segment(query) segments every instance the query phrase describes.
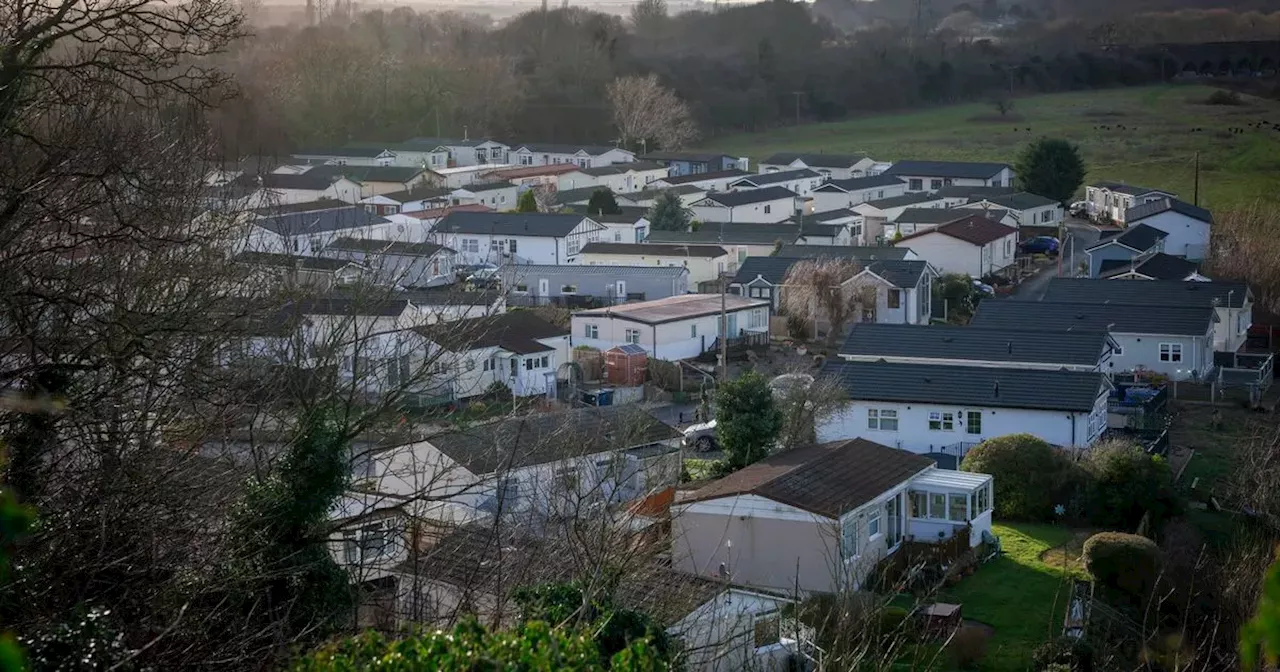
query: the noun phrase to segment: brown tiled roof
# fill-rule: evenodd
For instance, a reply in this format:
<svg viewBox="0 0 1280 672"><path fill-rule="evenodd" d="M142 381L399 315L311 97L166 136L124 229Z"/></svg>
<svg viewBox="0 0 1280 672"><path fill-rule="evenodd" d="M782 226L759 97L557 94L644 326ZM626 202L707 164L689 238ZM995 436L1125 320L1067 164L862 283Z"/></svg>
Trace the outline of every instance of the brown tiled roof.
<svg viewBox="0 0 1280 672"><path fill-rule="evenodd" d="M969 216L943 225L936 228L913 234L905 237L900 240L906 240L933 233L940 233L976 245L984 245L1016 233L1015 229L1000 223L982 214Z"/></svg>
<svg viewBox="0 0 1280 672"><path fill-rule="evenodd" d="M767 458L695 491L682 504L744 494L754 494L830 518L836 518L864 504L934 465L929 458L861 439L853 439L803 447Z"/></svg>

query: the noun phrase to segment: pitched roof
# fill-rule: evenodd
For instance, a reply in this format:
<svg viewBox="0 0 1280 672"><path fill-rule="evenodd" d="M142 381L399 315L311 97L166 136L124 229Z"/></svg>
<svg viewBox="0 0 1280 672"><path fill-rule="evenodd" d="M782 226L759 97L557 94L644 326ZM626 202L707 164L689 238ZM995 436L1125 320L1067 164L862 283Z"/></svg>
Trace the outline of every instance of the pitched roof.
<svg viewBox="0 0 1280 672"><path fill-rule="evenodd" d="M490 316L446 322L414 328L416 332L444 348L465 351L491 347L498 347L517 354L526 354L554 350L551 346L541 344L536 340L569 335L569 330L553 325L529 310L515 310Z"/></svg>
<svg viewBox="0 0 1280 672"><path fill-rule="evenodd" d="M584 174L597 177L615 175L622 175L629 172L633 172L665 169L665 166L651 161L636 161L611 164L606 166L581 168L577 171Z"/></svg>
<svg viewBox="0 0 1280 672"><path fill-rule="evenodd" d="M654 243L628 243L592 242L582 247L581 253L586 254L596 253L601 254L634 255L662 255L685 256L699 258L716 258L728 254L723 248L715 245L685 245Z"/></svg>
<svg viewBox="0 0 1280 672"><path fill-rule="evenodd" d="M1169 235L1165 231L1143 224L1139 224L1129 227L1116 235L1100 238L1098 242L1087 248L1086 252L1114 244L1121 245L1137 252L1144 252L1152 248Z"/></svg>
<svg viewBox="0 0 1280 672"><path fill-rule="evenodd" d="M966 326L859 323L854 325L840 350L840 354L867 357L936 359L1085 366L1095 366L1108 345L1108 337L1104 331L1073 331L1056 333L1050 338L1042 331L1018 329L1003 329Z"/></svg>
<svg viewBox="0 0 1280 672"><path fill-rule="evenodd" d="M371 146L364 147L323 147L307 148L294 152L291 156L300 157L330 156L339 157L368 158L374 158L385 152L386 148Z"/></svg>
<svg viewBox="0 0 1280 672"><path fill-rule="evenodd" d="M645 161L679 161L711 163L726 158L736 161L735 157L726 154L670 151L671 152L662 151L645 154L638 159Z"/></svg>
<svg viewBox="0 0 1280 672"><path fill-rule="evenodd" d="M403 298L379 297L357 297L335 293L331 295L301 300L289 304L280 311L286 315L327 315L351 317L357 316L366 317L395 317L403 314L409 305L409 301Z"/></svg>
<svg viewBox="0 0 1280 672"><path fill-rule="evenodd" d="M959 185L949 185L934 192L938 197L953 198L980 199L994 196L1012 194L1018 192L1016 188L1010 187L971 186Z"/></svg>
<svg viewBox="0 0 1280 672"><path fill-rule="evenodd" d="M535 213L467 212L452 211L436 224L435 230L448 233L512 235L543 237L565 237L586 219L582 214Z"/></svg>
<svg viewBox="0 0 1280 672"><path fill-rule="evenodd" d="M787 165L799 159L807 166L825 168L848 168L868 158L862 155L778 152L760 161L761 165Z"/></svg>
<svg viewBox="0 0 1280 672"><path fill-rule="evenodd" d="M474 147L491 141L484 138L459 139L455 138L423 137L415 137L401 143L395 147L413 151L426 151L441 147L457 146Z"/></svg>
<svg viewBox="0 0 1280 672"><path fill-rule="evenodd" d="M1154 189L1139 186L1107 181L1101 181L1089 185L1090 187L1104 189L1129 195L1138 196L1150 193L1171 193L1164 190Z"/></svg>
<svg viewBox="0 0 1280 672"><path fill-rule="evenodd" d="M353 261L310 256L303 256L275 253L252 251L243 251L233 257L233 261L246 264L298 270L334 272L353 264Z"/></svg>
<svg viewBox="0 0 1280 672"><path fill-rule="evenodd" d="M823 257L852 258L856 260L869 261L878 259L885 260L904 260L911 250L905 247L869 246L846 246L802 245L786 244L772 256L791 258L814 258Z"/></svg>
<svg viewBox="0 0 1280 672"><path fill-rule="evenodd" d="M627 151L617 147L609 146L580 145L552 143L524 143L511 146L513 151L517 151L523 148L527 149L534 153L561 154L575 154L581 152L591 156L598 156L614 150Z"/></svg>
<svg viewBox="0 0 1280 672"><path fill-rule="evenodd" d="M1106 373L1029 369L878 362L853 362L833 359L823 366L822 374L836 378L850 399L946 405L1015 408L1080 412L1091 412L1106 383Z"/></svg>
<svg viewBox="0 0 1280 672"><path fill-rule="evenodd" d="M320 165L307 170L303 175L321 175L334 179L343 177L360 182L379 182L408 183L426 170L424 168L412 166L363 166L341 165Z"/></svg>
<svg viewBox="0 0 1280 672"><path fill-rule="evenodd" d="M572 189L562 190L558 190L553 194L555 203L560 205L571 204L578 202L586 203L596 191L601 190L611 191L608 187L596 185L595 186L583 187Z"/></svg>
<svg viewBox="0 0 1280 672"><path fill-rule="evenodd" d="M262 215L280 215L299 212L306 212L331 209L348 208L353 206L341 200L325 198L314 201L288 204L272 205L253 209L253 212Z"/></svg>
<svg viewBox="0 0 1280 672"><path fill-rule="evenodd" d="M483 213L494 212L494 208L476 203L462 205L450 206L405 212L400 212L401 215L413 217L420 219L437 219L442 218L452 212L479 212Z"/></svg>
<svg viewBox="0 0 1280 672"><path fill-rule="evenodd" d="M792 265L801 260L794 258L783 258L775 256L760 257L752 256L745 259L740 265L731 283L745 285L759 278L773 285L782 284Z"/></svg>
<svg viewBox="0 0 1280 672"><path fill-rule="evenodd" d="M753 174L739 169L728 169L726 170L716 171L678 176L671 176L661 179L666 183L674 186L709 180L747 176Z"/></svg>
<svg viewBox="0 0 1280 672"><path fill-rule="evenodd" d="M1007 209L1020 211L1042 207L1059 205L1058 201L1027 192L1014 192L1016 193L985 195L972 194L970 202L980 202L984 200Z"/></svg>
<svg viewBox="0 0 1280 672"><path fill-rule="evenodd" d="M938 196L925 192L919 192L868 201L858 205L867 205L882 210L928 202L942 200Z"/></svg>
<svg viewBox="0 0 1280 672"><path fill-rule="evenodd" d="M1091 278L1053 278L1049 283L1044 297L1046 301L1098 304L1107 303L1124 305L1209 307L1214 306L1240 308L1251 294L1247 284L1235 282L1186 282L1167 280L1123 283Z"/></svg>
<svg viewBox="0 0 1280 672"><path fill-rule="evenodd" d="M1142 306L1110 304L1010 300L983 300L970 322L971 327L1003 329L1027 329L1052 332L1059 332L1080 330L1091 332L1104 331L1119 333L1189 336L1204 336L1216 319L1213 308L1150 305ZM1107 281L1101 281L1113 284L1144 284L1157 281Z"/></svg>
<svg viewBox="0 0 1280 672"><path fill-rule="evenodd" d="M805 168L750 175L734 181L728 185L732 188L747 183L760 187L800 179L815 179L821 176L811 169Z"/></svg>
<svg viewBox="0 0 1280 672"><path fill-rule="evenodd" d="M933 177L945 177L965 179L984 179L992 177L1010 166L1003 163L934 161L907 160L894 163L885 173L891 175L917 175Z"/></svg>
<svg viewBox="0 0 1280 672"><path fill-rule="evenodd" d="M501 269L505 283L510 284L520 281L526 281L535 277L558 277L617 276L621 279L649 276L673 278L687 273L687 269L683 266L591 264L504 264ZM586 287L582 292L587 293Z"/></svg>
<svg viewBox="0 0 1280 672"><path fill-rule="evenodd" d="M590 454L625 450L680 438L680 433L637 407L622 404L619 406L592 407L510 418L432 437L428 440L434 447L476 475L492 473L500 469L515 468L547 463Z"/></svg>
<svg viewBox="0 0 1280 672"><path fill-rule="evenodd" d="M316 172L316 167L298 174L288 173L266 173L255 176L243 175L236 182L252 185L257 185L267 189L288 189L318 191L323 191L341 177L326 171Z"/></svg>
<svg viewBox="0 0 1280 672"><path fill-rule="evenodd" d="M304 235L383 224L389 221L385 218L368 212L362 207L350 206L348 207L306 212L291 213L274 216L264 217L254 220L254 224L277 234L293 236Z"/></svg>
<svg viewBox="0 0 1280 672"><path fill-rule="evenodd" d="M441 251L449 249L437 244L426 242L413 243L401 241L393 241L361 238L341 237L334 240L325 247L325 251L337 251L360 252L368 254L377 253L406 256L430 257Z"/></svg>
<svg viewBox="0 0 1280 672"><path fill-rule="evenodd" d="M1183 258L1158 252L1134 266L1131 260L1103 260L1100 266L1099 277L1108 278L1126 274L1131 271L1155 280L1184 280L1191 275L1199 272L1199 264Z"/></svg>
<svg viewBox="0 0 1280 672"><path fill-rule="evenodd" d="M887 491L934 467L934 462L930 458L858 438L806 446L773 455L702 487L680 502L684 504L746 494L754 494L822 516L835 519L872 501Z"/></svg>
<svg viewBox="0 0 1280 672"><path fill-rule="evenodd" d="M723 305L725 309L730 311L768 306L769 302L734 295L708 294L686 294L648 301L624 304L607 308L581 311L574 314L575 317L613 317L641 323L655 325L706 315L720 313Z"/></svg>
<svg viewBox="0 0 1280 672"><path fill-rule="evenodd" d="M655 199L664 193L671 192L680 195L685 195L706 193L708 189L691 184L683 184L666 187L662 186L654 187L639 191L617 194L618 198L635 202L651 199Z"/></svg>
<svg viewBox="0 0 1280 672"><path fill-rule="evenodd" d="M881 174L872 176L829 180L815 189L819 191L843 191L847 192L886 186L895 186L904 184L904 180L895 176Z"/></svg>
<svg viewBox="0 0 1280 672"><path fill-rule="evenodd" d="M908 289L917 287L922 278L929 270L928 262L923 260L887 259L880 259L867 262L864 270L882 278L897 288Z"/></svg>
<svg viewBox="0 0 1280 672"><path fill-rule="evenodd" d="M1213 224L1212 213L1208 210L1177 199L1164 198L1133 206L1126 211L1125 218L1126 223L1130 224L1155 215L1171 211L1208 224Z"/></svg>
<svg viewBox="0 0 1280 672"><path fill-rule="evenodd" d="M879 260L854 258L859 262L860 272L868 271L882 278L897 288L916 288L922 274L927 271L927 262L920 260ZM749 257L743 261L732 282L736 284L747 284L759 278L771 284L776 285L783 283L792 265L804 259L818 257L795 257L770 256L766 257Z"/></svg>
<svg viewBox="0 0 1280 672"><path fill-rule="evenodd" d="M486 174L505 180L539 176L554 176L582 170L580 166L569 163L563 164L552 164L537 166L523 166L512 168L499 169Z"/></svg>
<svg viewBox="0 0 1280 672"><path fill-rule="evenodd" d="M757 189L743 190L728 192L715 192L707 194L706 199L728 207L733 207L789 198L793 199L797 197L796 193L783 187L771 186Z"/></svg>
<svg viewBox="0 0 1280 672"><path fill-rule="evenodd" d="M903 210L893 222L898 223L941 224L958 220L971 215L969 212L947 208L917 207L910 207Z"/></svg>
<svg viewBox="0 0 1280 672"><path fill-rule="evenodd" d="M904 237L894 244L900 244L905 241L933 234L942 234L975 245L981 246L1016 234L1017 230L992 219L984 214L976 214L945 224L934 229L918 232Z"/></svg>
<svg viewBox="0 0 1280 672"><path fill-rule="evenodd" d="M518 188L517 185L504 181L499 182L477 183L473 183L465 185L454 190L455 191L465 191L473 193L483 193L493 191Z"/></svg>
<svg viewBox="0 0 1280 672"><path fill-rule="evenodd" d="M423 186L417 186L413 188L380 194L376 195L402 204L409 201L447 199L454 189Z"/></svg>

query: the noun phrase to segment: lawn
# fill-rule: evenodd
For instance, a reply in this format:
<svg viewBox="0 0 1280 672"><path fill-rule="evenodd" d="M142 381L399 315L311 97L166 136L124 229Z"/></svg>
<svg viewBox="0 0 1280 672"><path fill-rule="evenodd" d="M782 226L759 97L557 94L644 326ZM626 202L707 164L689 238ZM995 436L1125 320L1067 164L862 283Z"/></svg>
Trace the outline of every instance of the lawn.
<svg viewBox="0 0 1280 672"><path fill-rule="evenodd" d="M1020 148L1037 136L1063 137L1080 145L1090 170L1087 181L1110 180L1173 190L1189 201L1193 197L1195 153L1201 154L1201 204L1214 209L1262 200L1280 201L1275 175L1280 168L1280 131L1249 129L1249 124L1263 119L1280 123L1280 102L1245 96L1246 106L1210 106L1203 102L1214 89L1197 85L1163 85L1158 86L1043 95L1018 99L1013 121L989 121L994 113L989 105L973 104L779 129L763 133L726 136L706 141L704 149L749 157L755 162L777 151L865 153L879 160L920 159L1012 162ZM1230 134L1231 127L1244 127L1244 134Z"/></svg>
<svg viewBox="0 0 1280 672"><path fill-rule="evenodd" d="M1078 535L1073 529L1049 525L1027 524L993 525L993 532L1001 539L1003 555L979 568L977 572L945 592L944 599L962 604L964 617L988 624L995 628L981 670L1023 672L1030 668L1031 655L1036 647L1060 633L1071 577L1081 571L1074 562L1051 566L1041 560L1041 553L1070 542Z"/></svg>

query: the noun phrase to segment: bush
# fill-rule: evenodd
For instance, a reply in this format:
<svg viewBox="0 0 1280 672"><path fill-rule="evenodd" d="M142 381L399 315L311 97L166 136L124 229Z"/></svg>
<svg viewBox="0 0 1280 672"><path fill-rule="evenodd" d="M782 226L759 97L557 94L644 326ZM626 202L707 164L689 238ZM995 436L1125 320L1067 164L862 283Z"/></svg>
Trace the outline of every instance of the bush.
<svg viewBox="0 0 1280 672"><path fill-rule="evenodd" d="M1232 106L1239 106L1245 103L1238 92L1219 89L1210 94L1205 101L1207 105Z"/></svg>
<svg viewBox="0 0 1280 672"><path fill-rule="evenodd" d="M995 515L1004 519L1042 521L1054 519L1057 504L1073 510L1084 484L1084 477L1079 468L1070 458L1041 439L1029 434L1013 434L988 440L973 448L966 456L960 466L963 471L990 474L994 479L994 503Z"/></svg>
<svg viewBox="0 0 1280 672"><path fill-rule="evenodd" d="M1084 466L1092 478L1087 508L1089 523L1097 527L1134 530L1146 512L1150 512L1153 526L1173 516L1180 507L1180 501L1173 484L1173 475L1167 461L1160 457L1149 455L1138 446L1119 441L1108 441L1094 447L1090 452Z"/></svg>
<svg viewBox="0 0 1280 672"><path fill-rule="evenodd" d="M879 631L882 636L889 636L902 630L909 616L908 610L902 607L896 606L886 606L878 615L878 619Z"/></svg>
<svg viewBox="0 0 1280 672"><path fill-rule="evenodd" d="M1115 532L1104 532L1091 536L1083 545L1083 557L1085 568L1094 579L1103 585L1142 599L1149 595L1153 589L1161 568L1160 552L1155 543L1148 539L1137 535Z"/></svg>
<svg viewBox="0 0 1280 672"><path fill-rule="evenodd" d="M985 655L988 641L990 636L987 630L983 627L971 625L962 625L952 636L947 644L946 649L956 667L963 669L974 669Z"/></svg>
<svg viewBox="0 0 1280 672"><path fill-rule="evenodd" d="M1052 670L1056 666L1066 672L1093 672L1094 666L1094 655L1092 647L1084 640L1063 636L1045 643L1036 649L1033 655L1033 670Z"/></svg>
<svg viewBox="0 0 1280 672"><path fill-rule="evenodd" d="M804 340L812 335L812 325L805 319L801 316L791 315L786 318L786 325L789 337L799 340Z"/></svg>

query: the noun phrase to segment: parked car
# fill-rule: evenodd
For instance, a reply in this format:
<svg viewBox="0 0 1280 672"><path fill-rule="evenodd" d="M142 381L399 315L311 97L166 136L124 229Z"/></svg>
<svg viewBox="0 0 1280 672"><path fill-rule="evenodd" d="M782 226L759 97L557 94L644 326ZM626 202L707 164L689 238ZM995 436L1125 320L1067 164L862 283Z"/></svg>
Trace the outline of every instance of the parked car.
<svg viewBox="0 0 1280 672"><path fill-rule="evenodd" d="M716 449L717 445L715 434L716 426L716 421L712 420L708 422L692 425L684 430L683 445L693 448L699 452L708 452Z"/></svg>
<svg viewBox="0 0 1280 672"><path fill-rule="evenodd" d="M994 287L977 279L973 279L973 285L975 290L987 295L994 295L995 291Z"/></svg>
<svg viewBox="0 0 1280 672"><path fill-rule="evenodd" d="M1069 214L1076 217L1083 217L1087 215L1087 201L1076 201L1071 204L1068 209Z"/></svg>
<svg viewBox="0 0 1280 672"><path fill-rule="evenodd" d="M1049 236L1038 236L1022 242L1019 247L1022 252L1028 254L1045 254L1051 256L1058 254L1060 247L1060 243L1057 238Z"/></svg>
<svg viewBox="0 0 1280 672"><path fill-rule="evenodd" d="M478 264L466 278L467 282L477 285L488 285L494 282L498 279L499 269L495 264Z"/></svg>

